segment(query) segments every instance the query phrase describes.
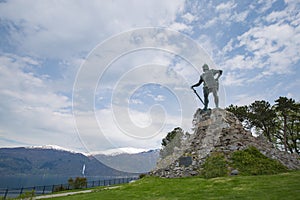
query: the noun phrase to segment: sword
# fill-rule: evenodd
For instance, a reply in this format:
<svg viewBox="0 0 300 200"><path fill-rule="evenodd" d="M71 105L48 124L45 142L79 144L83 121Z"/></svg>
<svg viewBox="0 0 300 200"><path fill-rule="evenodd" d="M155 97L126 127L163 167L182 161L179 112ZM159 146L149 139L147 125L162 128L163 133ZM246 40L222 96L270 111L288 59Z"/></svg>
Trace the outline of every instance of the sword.
<svg viewBox="0 0 300 200"><path fill-rule="evenodd" d="M197 92L194 88L192 88L194 92L202 103L204 105L205 105L203 101Z"/></svg>

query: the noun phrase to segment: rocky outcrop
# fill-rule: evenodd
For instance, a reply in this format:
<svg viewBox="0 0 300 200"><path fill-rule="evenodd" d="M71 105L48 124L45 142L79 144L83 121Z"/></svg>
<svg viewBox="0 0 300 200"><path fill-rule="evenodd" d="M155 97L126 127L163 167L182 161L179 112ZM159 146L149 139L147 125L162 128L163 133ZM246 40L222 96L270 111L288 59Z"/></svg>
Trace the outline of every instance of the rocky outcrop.
<svg viewBox="0 0 300 200"><path fill-rule="evenodd" d="M253 146L258 149L261 153L270 158L277 160L290 169L300 169L300 163L299 156L295 154L290 154L279 150L274 147L272 143L270 143L262 137L255 137L248 131L244 129L240 121L231 113L222 109L216 109L205 111L198 109L194 116L193 124L194 126L194 134L183 137L180 145L175 145L173 153L158 160L157 166L155 170L150 173L153 175L164 177L181 177L198 175L200 170L206 159L211 154L215 152L220 152L226 156L230 156L232 152L245 149L251 146Z"/></svg>

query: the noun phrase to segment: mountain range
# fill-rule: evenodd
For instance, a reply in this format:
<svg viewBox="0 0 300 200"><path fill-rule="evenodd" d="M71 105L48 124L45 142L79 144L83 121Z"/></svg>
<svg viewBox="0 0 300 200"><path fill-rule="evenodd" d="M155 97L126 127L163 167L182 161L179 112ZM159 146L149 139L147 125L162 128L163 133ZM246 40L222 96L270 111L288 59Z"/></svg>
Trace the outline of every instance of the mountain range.
<svg viewBox="0 0 300 200"><path fill-rule="evenodd" d="M86 175L87 176L118 176L133 175L133 172L137 173L150 171L155 166L158 155L158 150L151 151L132 154L125 153L114 155L109 155L99 154L92 156L87 156L83 154L56 148L31 148L19 147L17 148L0 148L0 176L15 175L53 175L76 176Z"/></svg>
<svg viewBox="0 0 300 200"><path fill-rule="evenodd" d="M117 170L129 172L134 173L145 173L150 171L154 169L156 165L156 163L159 157L159 150L157 149L155 150L151 150L143 152L130 154L129 153L113 154L112 155L98 154L93 156L100 161L108 166L110 166Z"/></svg>

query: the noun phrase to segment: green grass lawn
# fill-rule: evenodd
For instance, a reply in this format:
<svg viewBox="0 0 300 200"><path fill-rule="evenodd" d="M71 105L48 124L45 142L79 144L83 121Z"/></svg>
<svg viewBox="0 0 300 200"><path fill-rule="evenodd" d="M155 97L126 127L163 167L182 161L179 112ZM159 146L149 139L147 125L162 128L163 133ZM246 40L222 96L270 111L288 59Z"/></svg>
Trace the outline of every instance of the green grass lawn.
<svg viewBox="0 0 300 200"><path fill-rule="evenodd" d="M125 199L160 200L168 200L185 199L189 200L194 199L261 199L300 199L300 171L295 171L286 173L274 175L246 176L224 177L221 178L205 179L197 177L168 179L153 177L147 177L132 183L122 185L118 188L112 189L95 188L93 193L83 194L57 198L54 199L76 199L80 200L93 199L101 199L121 200Z"/></svg>

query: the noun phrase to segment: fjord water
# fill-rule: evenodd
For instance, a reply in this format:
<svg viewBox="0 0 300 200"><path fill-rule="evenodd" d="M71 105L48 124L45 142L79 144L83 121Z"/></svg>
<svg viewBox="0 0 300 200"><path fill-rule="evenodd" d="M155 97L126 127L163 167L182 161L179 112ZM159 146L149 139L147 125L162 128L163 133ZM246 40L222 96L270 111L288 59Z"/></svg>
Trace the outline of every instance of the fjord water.
<svg viewBox="0 0 300 200"><path fill-rule="evenodd" d="M25 176L27 175L19 176L15 176L9 175L11 176L2 176L0 179L0 188L17 188L39 186L50 185L67 184L70 177L71 176L51 175L35 175ZM107 180L110 179L117 178L119 177L107 176L87 176L87 181ZM75 176L71 178L76 178L76 176Z"/></svg>

